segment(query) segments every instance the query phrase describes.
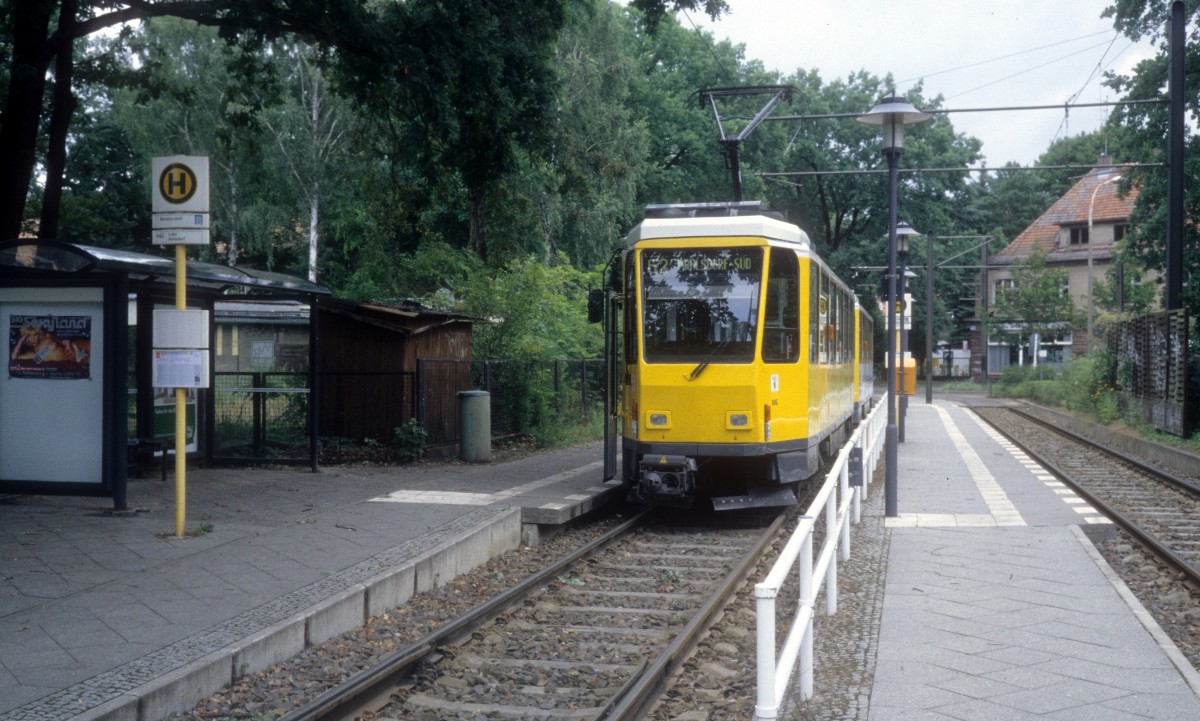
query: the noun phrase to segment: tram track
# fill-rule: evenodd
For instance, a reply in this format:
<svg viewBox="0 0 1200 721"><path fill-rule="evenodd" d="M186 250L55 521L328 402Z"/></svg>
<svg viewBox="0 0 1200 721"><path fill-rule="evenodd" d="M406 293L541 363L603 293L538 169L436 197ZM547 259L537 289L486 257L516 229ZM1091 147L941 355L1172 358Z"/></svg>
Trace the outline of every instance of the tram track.
<svg viewBox="0 0 1200 721"><path fill-rule="evenodd" d="M975 407L976 413L1155 554L1185 576L1189 584L1200 590L1200 486L1190 480L1177 477L1140 460L1102 446L1090 440L1011 407Z"/></svg>
<svg viewBox="0 0 1200 721"><path fill-rule="evenodd" d="M498 596L388 656L382 662L283 717L284 721L324 721L354 719L441 719L448 715L476 718L631 719L645 712L769 547L786 517L780 514L768 527L725 527L725 522L648 524L642 514Z"/></svg>

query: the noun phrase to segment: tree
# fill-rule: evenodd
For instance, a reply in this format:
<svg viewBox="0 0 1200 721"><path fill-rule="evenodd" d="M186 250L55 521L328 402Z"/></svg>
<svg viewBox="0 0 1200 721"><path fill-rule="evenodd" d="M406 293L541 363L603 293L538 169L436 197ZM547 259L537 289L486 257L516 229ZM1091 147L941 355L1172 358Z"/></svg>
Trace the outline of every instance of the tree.
<svg viewBox="0 0 1200 721"><path fill-rule="evenodd" d="M151 157L174 154L209 156L212 170L210 181L212 232L217 248L223 248L227 264L236 265L245 247L270 257L272 247L270 227L292 227L291 215L278 212L279 202L271 203L263 214L255 187L275 187L279 180L265 177L265 153L274 146L265 143L261 122L264 108L276 103L281 92L275 79L279 74L274 56L246 58L230 49L218 36L217 30L175 18L154 18L111 47L109 53L121 56L126 67L113 88L111 117L125 129L137 151L141 179L145 177Z"/></svg>
<svg viewBox="0 0 1200 721"><path fill-rule="evenodd" d="M699 89L743 84L742 51L726 42L715 43L710 34L687 31L672 17L661 21L654 33L648 31L638 15L633 14L634 34L629 48L635 62L629 77L629 101L634 123L646 128L647 149L637 191L637 204L722 201L732 199L730 180L718 147L719 134L713 123L711 111L699 103L696 93ZM755 197L755 193L748 189L747 197ZM629 218L629 226L637 219Z"/></svg>
<svg viewBox="0 0 1200 721"><path fill-rule="evenodd" d="M150 236L150 206L146 185L142 181L146 171L125 130L108 118L92 123L86 132L78 136L68 160L60 213L61 219L56 237L64 241L104 247L135 249L134 238Z"/></svg>
<svg viewBox="0 0 1200 721"><path fill-rule="evenodd" d="M1048 178L1041 172L1020 170L1017 163L1009 163L1003 168L991 170L981 174L977 182L978 191L973 198L973 204L979 215L970 227L980 230L987 229L1001 238L1010 240L1017 237L1024 230L1059 197L1051 194L1048 188Z"/></svg>
<svg viewBox="0 0 1200 721"><path fill-rule="evenodd" d="M459 165L473 201L478 201L484 182L513 158L511 143L533 142L553 94L547 92L549 48L560 26L566 0L539 0L531 4L500 0L470 4L425 2L379 4L355 0L169 0L152 3L116 0L11 0L5 20L12 34L2 43L10 49L0 135L0 238L17 236L38 157L38 135L47 111L44 98L50 66L56 65L56 81L46 168L48 190L60 185L68 133L75 101L70 91L75 42L100 30L153 17L176 17L219 28L224 38L251 53L261 48L264 40L288 35L327 50L338 82L377 102L391 100L407 106L409 114L447 123L426 123L424 130L437 129L428 146L434 155L448 158L460 140L470 145ZM697 0L643 0L649 8L696 7ZM721 0L709 0L705 6L714 13L724 10Z"/></svg>
<svg viewBox="0 0 1200 721"><path fill-rule="evenodd" d="M1144 162L1182 162L1184 179L1183 266L1182 304L1195 317L1200 315L1200 225L1200 139L1195 133L1185 134L1183 158L1167 158L1168 106L1160 103L1121 106L1113 111L1109 122L1122 127L1128 156ZM1149 100L1159 98L1167 88L1167 27L1169 2L1161 0L1117 0L1104 14L1113 18L1116 28L1132 39L1152 38L1159 48L1159 54L1138 64L1132 75L1109 77L1108 84L1127 99ZM1162 168L1132 168L1124 181L1136 185L1140 190L1130 221L1129 252L1148 267L1165 274L1167 226L1167 174ZM1200 65L1200 49L1195 42L1186 42L1184 50L1184 65L1192 70L1186 72L1183 93L1188 124L1195 127L1200 118L1200 75L1193 70ZM1200 3L1186 3L1185 22L1194 27L1200 16Z"/></svg>
<svg viewBox="0 0 1200 721"><path fill-rule="evenodd" d="M377 68L386 69L377 50L388 46L371 42L378 33L390 30L367 12L364 4L350 0L316 3L305 0L278 0L274 3L261 3L250 0L178 0L151 4L102 0L12 0L11 49L0 134L0 228L0 237L16 237L21 226L26 199L37 161L38 133L46 110L44 97L50 65L55 63L56 79L47 164L47 188L53 189L61 184L67 138L75 101L70 92L75 42L100 30L151 17L175 16L222 28L232 36L242 33L249 39L292 33L352 54L373 56Z"/></svg>
<svg viewBox="0 0 1200 721"><path fill-rule="evenodd" d="M477 328L474 339L474 351L478 357L532 360L598 356L602 350L602 338L586 319L586 305L578 301L586 295L586 290L599 282L598 278L578 271L561 261L549 267L533 257L514 261L504 269L472 275L461 288L460 311L488 320Z"/></svg>
<svg viewBox="0 0 1200 721"><path fill-rule="evenodd" d="M1026 345L1034 333L1047 338L1064 335L1082 323L1082 312L1075 307L1072 297L1066 291L1069 276L1066 269L1047 265L1047 250L1038 249L1013 269L1013 286L998 295L990 318L986 321L993 336L1013 345Z"/></svg>
<svg viewBox="0 0 1200 721"><path fill-rule="evenodd" d="M309 280L315 283L317 279L320 210L329 166L344 149L349 113L337 96L332 93L317 63L315 55L310 47L281 43L276 46L280 58L286 60L289 72L285 80L288 91L282 106L261 113L261 124L274 137L278 152L286 173L296 184L308 211L307 274ZM236 257L231 249L230 265L234 264Z"/></svg>

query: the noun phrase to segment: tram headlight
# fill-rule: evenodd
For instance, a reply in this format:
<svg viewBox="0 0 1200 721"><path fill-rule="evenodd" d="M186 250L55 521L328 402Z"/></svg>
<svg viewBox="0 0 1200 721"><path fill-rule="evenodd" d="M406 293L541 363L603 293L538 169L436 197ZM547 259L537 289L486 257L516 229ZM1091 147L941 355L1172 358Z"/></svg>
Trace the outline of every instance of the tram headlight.
<svg viewBox="0 0 1200 721"><path fill-rule="evenodd" d="M667 411L652 410L647 412L647 427L653 429L669 429L671 426L671 413Z"/></svg>
<svg viewBox="0 0 1200 721"><path fill-rule="evenodd" d="M748 412L736 411L726 413L726 428L729 430L744 430L750 428L750 415Z"/></svg>

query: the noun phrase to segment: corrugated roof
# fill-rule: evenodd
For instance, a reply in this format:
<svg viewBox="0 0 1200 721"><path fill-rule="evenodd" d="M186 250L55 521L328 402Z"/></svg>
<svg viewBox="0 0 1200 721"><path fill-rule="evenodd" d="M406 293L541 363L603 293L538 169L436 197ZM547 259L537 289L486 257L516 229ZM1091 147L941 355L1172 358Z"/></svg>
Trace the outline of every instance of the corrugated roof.
<svg viewBox="0 0 1200 721"><path fill-rule="evenodd" d="M53 271L71 273L84 273L95 270L125 273L132 281L172 283L175 273L175 263L173 259L160 256L108 248L103 248L42 239L21 239L0 243L0 264L15 271ZM331 291L325 287L302 278L269 271L188 260L186 264L187 285L194 288L205 288L219 293L232 288L242 288L327 296Z"/></svg>
<svg viewBox="0 0 1200 721"><path fill-rule="evenodd" d="M324 310L349 317L379 327L406 334L415 335L450 323L473 323L482 319L461 314L434 310L412 301L402 301L398 303L389 303L366 301L357 301L335 298L325 298L320 301L319 307Z"/></svg>
<svg viewBox="0 0 1200 721"><path fill-rule="evenodd" d="M1116 167L1104 167L1091 170L1007 246L993 257L999 262L1030 256L1037 247L1048 251L1053 261L1069 261L1076 257L1085 258L1089 249L1085 246L1059 248L1055 245L1060 229L1065 226L1087 226L1090 208L1093 224L1121 222L1128 219L1138 195L1138 188L1131 188L1123 198L1119 194L1119 182L1111 180L1121 174L1121 169Z"/></svg>

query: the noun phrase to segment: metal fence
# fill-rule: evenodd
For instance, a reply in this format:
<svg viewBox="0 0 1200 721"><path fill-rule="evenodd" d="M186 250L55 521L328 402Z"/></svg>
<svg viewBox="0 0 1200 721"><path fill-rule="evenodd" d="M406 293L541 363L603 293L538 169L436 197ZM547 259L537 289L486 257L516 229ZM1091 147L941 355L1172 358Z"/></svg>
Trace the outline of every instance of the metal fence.
<svg viewBox="0 0 1200 721"><path fill-rule="evenodd" d="M430 445L457 444L460 433L458 392L468 390L485 390L490 394L492 436L498 438L530 433L547 424L571 425L584 422L603 409L604 368L601 359L546 361L484 360L464 361L418 361L417 372L358 372L324 371L319 373L318 434L325 438L334 437L391 442L396 428L415 418L428 435ZM219 372L215 374L212 456L217 461L269 462L300 462L308 460L310 451L307 427L311 395L306 372Z"/></svg>
<svg viewBox="0 0 1200 721"><path fill-rule="evenodd" d="M303 372L215 372L212 453L215 460L253 460L300 461L309 458L308 420L310 395L308 374Z"/></svg>
<svg viewBox="0 0 1200 721"><path fill-rule="evenodd" d="M417 381L417 419L429 435L431 443L454 443L459 440L458 391L483 390L490 394L492 437L497 438L528 433L546 424L569 424L585 422L593 413L602 411L604 399L604 363L598 359L545 361L491 360L455 361L427 360L418 362Z"/></svg>
<svg viewBox="0 0 1200 721"><path fill-rule="evenodd" d="M800 700L812 698L814 685L814 617L819 593L824 589L826 615L836 614L838 606L838 561L850 558L850 524L860 523L862 500L884 447L887 403L880 403L867 417L839 453L824 482L764 580L756 584L756 647L757 687L754 720L775 719L794 672L799 671ZM786 582L799 592L781 615L792 620L780 645L776 627L778 611L776 604ZM819 548L814 547L816 524L824 516L824 538Z"/></svg>
<svg viewBox="0 0 1200 721"><path fill-rule="evenodd" d="M1179 436L1187 436L1192 425L1189 386L1189 362L1196 363L1189 356L1189 317L1186 309L1143 315L1117 325L1108 336L1108 351L1115 361L1110 371L1110 385L1129 392L1139 405L1143 418L1159 430Z"/></svg>

